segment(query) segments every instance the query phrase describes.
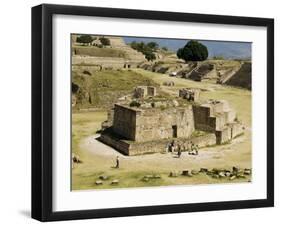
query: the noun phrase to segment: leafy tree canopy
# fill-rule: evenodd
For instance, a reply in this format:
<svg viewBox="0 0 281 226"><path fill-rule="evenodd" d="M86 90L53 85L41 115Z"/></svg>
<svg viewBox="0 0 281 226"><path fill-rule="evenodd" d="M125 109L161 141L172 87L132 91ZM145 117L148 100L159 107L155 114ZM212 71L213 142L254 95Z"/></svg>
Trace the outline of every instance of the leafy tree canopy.
<svg viewBox="0 0 281 226"><path fill-rule="evenodd" d="M80 35L82 36L78 36L76 40L78 43L88 44L92 42L94 39L91 35Z"/></svg>
<svg viewBox="0 0 281 226"><path fill-rule="evenodd" d="M153 42L146 43L142 42L137 42L133 41L130 45L132 48L138 51L143 53L148 61L151 61L156 59L155 53L154 53L158 48L159 47L157 43Z"/></svg>
<svg viewBox="0 0 281 226"><path fill-rule="evenodd" d="M149 42L148 44L147 42L147 47L149 47L151 49L155 51L159 48L159 45L155 42Z"/></svg>
<svg viewBox="0 0 281 226"><path fill-rule="evenodd" d="M191 40L182 48L178 49L177 54L178 58L182 59L186 61L203 61L207 59L208 57L208 50L206 46L196 41Z"/></svg>

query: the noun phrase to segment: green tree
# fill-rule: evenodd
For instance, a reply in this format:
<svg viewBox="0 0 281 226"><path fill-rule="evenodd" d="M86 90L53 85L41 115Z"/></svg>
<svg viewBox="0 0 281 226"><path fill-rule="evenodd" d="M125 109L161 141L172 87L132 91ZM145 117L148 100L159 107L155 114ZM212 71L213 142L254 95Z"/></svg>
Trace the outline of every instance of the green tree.
<svg viewBox="0 0 281 226"><path fill-rule="evenodd" d="M111 44L109 39L104 37L99 38L100 41L103 46L109 46Z"/></svg>
<svg viewBox="0 0 281 226"><path fill-rule="evenodd" d="M149 42L148 44L147 42L147 47L154 51L156 51L158 49L159 45L155 42Z"/></svg>
<svg viewBox="0 0 281 226"><path fill-rule="evenodd" d="M158 44L153 42L146 44L143 42L137 42L133 41L130 45L132 48L144 54L146 59L149 61L156 59L156 57L154 53L158 47Z"/></svg>
<svg viewBox="0 0 281 226"><path fill-rule="evenodd" d="M76 40L76 42L84 44L88 44L92 42L94 39L91 35L80 35L82 36L78 36Z"/></svg>
<svg viewBox="0 0 281 226"><path fill-rule="evenodd" d="M182 59L186 61L203 61L207 59L208 57L208 50L206 46L196 41L191 40L182 48L178 49L177 54L178 58Z"/></svg>
<svg viewBox="0 0 281 226"><path fill-rule="evenodd" d="M145 57L148 61L152 61L156 59L156 57L154 53L151 51L147 50L145 51L144 52Z"/></svg>

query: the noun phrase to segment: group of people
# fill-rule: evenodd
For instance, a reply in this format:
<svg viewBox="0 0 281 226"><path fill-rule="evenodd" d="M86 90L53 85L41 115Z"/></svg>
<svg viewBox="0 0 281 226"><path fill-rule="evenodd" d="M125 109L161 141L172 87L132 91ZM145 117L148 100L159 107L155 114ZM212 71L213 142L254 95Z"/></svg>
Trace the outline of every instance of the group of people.
<svg viewBox="0 0 281 226"><path fill-rule="evenodd" d="M164 151L168 152L177 153L178 157L180 158L181 155L183 151L189 152L187 153L190 155L198 155L199 153L199 146L194 144L192 141L186 143L184 142L178 142L174 140L171 142L169 142L166 146L166 150Z"/></svg>
<svg viewBox="0 0 281 226"><path fill-rule="evenodd" d="M192 141L185 143L186 142L181 142L173 140L173 141L168 143L166 146L166 152L177 153L178 158L180 158L183 151L189 152L187 153L190 155L198 155L199 153L199 146L194 144ZM115 168L117 168L117 170L120 166L120 161L119 156L116 156L115 163Z"/></svg>

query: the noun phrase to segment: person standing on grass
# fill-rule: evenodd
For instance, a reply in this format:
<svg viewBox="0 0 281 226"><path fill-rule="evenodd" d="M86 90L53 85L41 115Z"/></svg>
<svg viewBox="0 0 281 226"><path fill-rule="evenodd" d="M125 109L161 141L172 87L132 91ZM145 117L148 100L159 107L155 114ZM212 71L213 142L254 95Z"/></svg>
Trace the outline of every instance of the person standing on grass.
<svg viewBox="0 0 281 226"><path fill-rule="evenodd" d="M182 148L181 144L178 145L178 151L177 149L178 153L178 158L182 157L181 156L181 150L182 152L181 148Z"/></svg>
<svg viewBox="0 0 281 226"><path fill-rule="evenodd" d="M119 156L117 156L116 159L116 164L115 168L119 168Z"/></svg>
<svg viewBox="0 0 281 226"><path fill-rule="evenodd" d="M195 147L195 154L198 155L199 154L199 150L198 152L199 149L199 146L197 144Z"/></svg>

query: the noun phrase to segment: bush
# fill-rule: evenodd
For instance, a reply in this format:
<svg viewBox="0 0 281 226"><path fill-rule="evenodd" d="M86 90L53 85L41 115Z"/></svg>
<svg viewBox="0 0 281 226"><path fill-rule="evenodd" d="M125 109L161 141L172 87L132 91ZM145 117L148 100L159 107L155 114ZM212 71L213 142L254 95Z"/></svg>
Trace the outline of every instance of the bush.
<svg viewBox="0 0 281 226"><path fill-rule="evenodd" d="M150 42L148 43L147 44L147 48L148 46L151 50L156 51L158 49L159 45L155 42Z"/></svg>
<svg viewBox="0 0 281 226"><path fill-rule="evenodd" d="M131 107L139 107L142 105L140 103L136 101L132 101L129 105Z"/></svg>
<svg viewBox="0 0 281 226"><path fill-rule="evenodd" d="M109 39L104 37L99 38L100 41L103 46L109 46L111 44Z"/></svg>
<svg viewBox="0 0 281 226"><path fill-rule="evenodd" d="M182 59L186 61L203 61L207 59L208 57L208 50L206 46L202 44L197 41L192 41L194 40L190 41L182 48L178 49L177 54L178 58Z"/></svg>
<svg viewBox="0 0 281 226"><path fill-rule="evenodd" d="M92 42L94 39L91 35L80 35L82 36L78 36L76 40L76 42L84 44L88 44Z"/></svg>
<svg viewBox="0 0 281 226"><path fill-rule="evenodd" d="M79 89L79 86L76 84L72 82L72 93L77 93Z"/></svg>

